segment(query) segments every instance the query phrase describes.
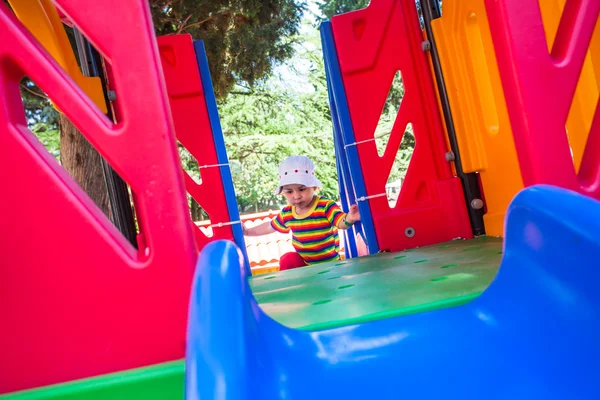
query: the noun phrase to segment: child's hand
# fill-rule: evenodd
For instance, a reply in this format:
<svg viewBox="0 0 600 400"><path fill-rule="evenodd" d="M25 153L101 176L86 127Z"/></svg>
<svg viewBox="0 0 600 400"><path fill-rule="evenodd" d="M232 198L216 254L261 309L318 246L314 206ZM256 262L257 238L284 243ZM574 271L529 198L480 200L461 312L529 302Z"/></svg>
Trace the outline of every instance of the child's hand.
<svg viewBox="0 0 600 400"><path fill-rule="evenodd" d="M346 219L349 223L353 223L359 221L360 221L360 215L358 207L356 204L352 204L354 205L351 205L348 213L347 214Z"/></svg>

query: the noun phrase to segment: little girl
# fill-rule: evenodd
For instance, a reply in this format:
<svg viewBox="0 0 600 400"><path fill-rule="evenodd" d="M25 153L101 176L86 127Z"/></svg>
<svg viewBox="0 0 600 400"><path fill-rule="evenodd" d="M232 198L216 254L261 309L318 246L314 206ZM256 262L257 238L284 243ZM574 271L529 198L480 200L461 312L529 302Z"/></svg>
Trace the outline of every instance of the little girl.
<svg viewBox="0 0 600 400"><path fill-rule="evenodd" d="M349 212L345 214L334 201L322 198L314 193L322 185L315 175L315 167L312 161L306 156L290 156L279 165L279 184L274 193L284 195L288 203L274 219L251 228L243 227L245 235L250 236L266 235L275 232L287 233L292 231L292 244L296 251L284 254L280 260L280 271L339 259L335 228L348 230L355 222L361 220L357 205L351 205Z"/></svg>

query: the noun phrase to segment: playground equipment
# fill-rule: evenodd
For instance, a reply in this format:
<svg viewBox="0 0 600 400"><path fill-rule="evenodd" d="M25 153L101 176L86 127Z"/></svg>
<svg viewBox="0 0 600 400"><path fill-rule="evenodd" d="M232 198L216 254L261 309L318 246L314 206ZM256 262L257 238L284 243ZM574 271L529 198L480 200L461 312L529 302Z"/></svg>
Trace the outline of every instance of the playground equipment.
<svg viewBox="0 0 600 400"><path fill-rule="evenodd" d="M205 51L203 43L198 41L193 43L190 35L178 35L158 38L158 43L174 124L178 139L196 159L203 163L198 167L201 171L202 183L198 185L184 170L184 179L187 192L199 203L211 218L213 235L209 238L199 228L193 229L199 251L210 241L225 239L234 240L245 253L242 229L239 225L240 219L222 133ZM246 261L246 268L250 267Z"/></svg>
<svg viewBox="0 0 600 400"><path fill-rule="evenodd" d="M600 227L600 206L597 201L558 188L532 187L519 194L509 207L505 249L502 265L492 284L478 298L459 306L372 321L354 321L348 326L305 331L285 327L268 316L254 297L246 279L239 274L240 256L236 248L228 242L213 242L201 253L190 304L186 364L186 388L189 398L211 397L218 392L229 399L365 397L376 393L379 398L491 398L506 399L518 397L558 399L568 398L576 388L578 398L596 399L599 389L595 361L600 349L595 337L598 327L597 309L600 300L593 282L597 276L597 255L600 250L597 231ZM440 272L438 267L432 265L420 273L420 280L428 285ZM327 266L311 272L314 285L324 285L325 275L318 275ZM298 279L299 271L293 277L281 273L277 279L292 281ZM346 266L328 266L343 276ZM342 282L330 280L331 295ZM345 284L356 282L356 276L346 276ZM450 283L454 276L450 272L448 279L436 283ZM349 301L341 301L340 307L350 307ZM576 266L572 262L573 254L578 254ZM332 297L314 297L324 301ZM586 210L586 217L576 210Z"/></svg>
<svg viewBox="0 0 600 400"><path fill-rule="evenodd" d="M4 4L0 6L1 32L6 41L2 46L2 97L4 106L0 112L0 124L4 127L3 144L9 150L3 160L2 179L19 195L4 196L2 205L12 212L3 219L3 236L2 301L2 322L12 329L3 330L0 347L2 355L0 393L9 392L181 359L184 353L187 300L198 249L204 245L189 217L172 121L178 128L177 136L206 166L228 162L214 150L210 153L208 141L199 146L190 136L179 110L193 104L201 112L199 100L187 97L182 103L177 98L177 81L165 86L156 40L146 34L153 30L147 4L141 1L116 13L117 4L103 4L101 12L91 7L83 9L75 2L62 2L62 11L76 26L85 26L85 34L110 60L109 71L111 86L118 96L112 104L116 122L109 120L24 27ZM113 226L27 129L21 104L19 82L25 74L35 81L131 186L140 230L137 250ZM189 80L205 105L203 118L194 121L205 133L204 140L218 129L218 121L214 121L216 106L205 93L212 93L212 86L200 87L198 65L190 38L182 37L174 44L163 39L165 53L171 45L189 46L176 62L187 70ZM215 220L214 237L234 239L233 229L241 239L241 227L228 225L239 218L237 210L223 203L213 207L208 198L207 210L217 217L229 214L223 221ZM125 27L130 14L138 15L148 29L130 27L134 32L115 43L101 21L113 21ZM33 229L26 213L16 211L38 208L40 198L47 202L43 228ZM211 184L212 197L217 197L221 177L216 167L206 171L202 177ZM44 14L56 21L56 9L46 7ZM196 195L203 193L187 181L189 191ZM54 35L39 37L45 45L52 42ZM206 63L200 54L200 65L207 71ZM12 167L19 167L19 174L12 174ZM204 84L211 84L207 74ZM225 177L231 189L231 178Z"/></svg>
<svg viewBox="0 0 600 400"><path fill-rule="evenodd" d="M336 112L336 139L339 143L338 162L348 166L349 176L343 176L349 192L347 201L358 203L365 231L365 240L372 255L380 250L393 251L450 240L457 237L472 238L472 234L460 180L452 175L449 163L445 161L446 143L434 91L432 78L428 73L426 55L420 49L421 45L419 23L414 17L415 8L414 1L377 1L366 9L354 12L352 19L343 16L334 17L331 23L324 23L321 29L324 45L325 59L332 95L332 107ZM390 209L384 189L404 132L409 121L413 126L416 145L402 189L395 207ZM405 93L383 156L379 158L373 135L393 78L399 70L402 74Z"/></svg>
<svg viewBox="0 0 600 400"><path fill-rule="evenodd" d="M183 398L219 397L233 399L330 397L511 398L520 396L552 398L598 398L598 314L600 299L595 287L600 246L600 128L585 99L597 97L597 22L600 4L594 0L565 1L560 25L555 2L487 0L460 22L466 6L444 1L444 17L432 22L425 43L413 0L373 0L367 9L341 15L321 26L343 207L357 200L364 220L347 235L348 261L252 277L248 269L219 124L203 46L186 35L154 39L149 9L144 0L81 5L77 0L55 0L60 13L80 29L106 60L110 89L116 91L111 121L66 67L53 59L45 37L26 27L28 19L0 4L0 119L2 148L9 149L0 161L0 176L13 195L3 196L3 244L0 318L7 328L0 333L0 393L15 399ZM99 211L27 130L17 83L25 74L35 81L67 115L131 187L140 228L135 249ZM407 122L413 123L417 146L397 205L391 209L381 194ZM383 157L378 158L372 137L391 82L399 69L407 91ZM207 204L216 235L209 242L190 221L184 192L203 202L212 190ZM177 139L204 165L202 188L184 175L178 162ZM479 172L487 209L468 209L475 191L466 175ZM434 89L447 89L458 146L449 146L448 109L441 107ZM426 51L438 52L445 80L433 79ZM31 209L44 197L45 225L32 229ZM473 30L475 21L482 40L459 46L462 29ZM505 237L474 237L481 215L485 229ZM496 180L506 165L510 196ZM118 39L104 26L108 20L123 28ZM469 90L482 95L483 109L466 95ZM41 1L45 13L57 12L49 2ZM198 115L193 122L185 116L190 108ZM554 21L555 34L542 21ZM573 96L578 111L569 115ZM456 162L445 157L451 148ZM464 74L467 65L478 74ZM551 97L547 82L555 82ZM126 23L136 15L137 25Z"/></svg>

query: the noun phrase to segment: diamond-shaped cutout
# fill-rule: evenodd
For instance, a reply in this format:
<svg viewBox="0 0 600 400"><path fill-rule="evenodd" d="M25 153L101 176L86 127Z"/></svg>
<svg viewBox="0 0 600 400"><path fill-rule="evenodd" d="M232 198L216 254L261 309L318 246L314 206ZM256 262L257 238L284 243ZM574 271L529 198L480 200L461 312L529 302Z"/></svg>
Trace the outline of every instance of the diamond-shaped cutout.
<svg viewBox="0 0 600 400"><path fill-rule="evenodd" d="M596 71L600 54L592 53L591 49L600 48L600 25L597 24L593 33L590 48L587 52L585 58L568 115L565 131L568 137L570 148L575 170L579 172L591 129L596 109L600 96L600 75ZM539 2L549 53L552 52L561 21L564 16L566 1L554 1L540 0Z"/></svg>
<svg viewBox="0 0 600 400"><path fill-rule="evenodd" d="M189 194L187 194L187 198L191 217L194 222L200 221L211 220L208 214L193 197Z"/></svg>
<svg viewBox="0 0 600 400"><path fill-rule="evenodd" d="M590 49L588 49L573 99L567 120L566 129L576 171L579 172L582 161L592 126L597 104L600 98L600 73L597 72L599 54L592 54L591 49L596 49L600 47L600 25L597 23L592 37Z"/></svg>
<svg viewBox="0 0 600 400"><path fill-rule="evenodd" d="M589 191L590 195L597 198L600 196L600 190L598 190L598 186L600 179L600 175L598 172L600 164L600 99L596 105L596 109L593 121L587 139L580 166L578 170L578 180L583 189Z"/></svg>
<svg viewBox="0 0 600 400"><path fill-rule="evenodd" d="M398 70L396 73L388 91L386 101L382 110L374 136L379 156L381 157L385 152L395 121L396 117L398 114L405 91L401 71Z"/></svg>
<svg viewBox="0 0 600 400"><path fill-rule="evenodd" d="M192 155L184 145L177 141L178 145L178 150L183 170L197 185L202 185L202 178L198 162L196 158Z"/></svg>
<svg viewBox="0 0 600 400"><path fill-rule="evenodd" d="M191 218L201 234L209 238L213 237L214 233L211 225L210 216L202 206L197 201L197 200L188 193L186 193L189 207L190 215ZM178 150L183 171L187 175L199 186L203 183L201 172L198 161L181 142L177 141L178 146Z"/></svg>
<svg viewBox="0 0 600 400"><path fill-rule="evenodd" d="M397 153L396 154L392 168L386 184L386 190L388 201L390 208L394 208L396 205L412 156L414 149L416 143L412 124L408 123L404 132L402 140Z"/></svg>
<svg viewBox="0 0 600 400"><path fill-rule="evenodd" d="M563 13L566 2L565 1L543 0L538 0L544 28L546 36L546 40L549 54L551 52L553 47L561 17Z"/></svg>
<svg viewBox="0 0 600 400"><path fill-rule="evenodd" d="M203 235L209 238L213 237L214 233L213 228L211 225L210 215L197 203L195 199L188 194L188 202L190 210L190 213L192 220L199 230Z"/></svg>

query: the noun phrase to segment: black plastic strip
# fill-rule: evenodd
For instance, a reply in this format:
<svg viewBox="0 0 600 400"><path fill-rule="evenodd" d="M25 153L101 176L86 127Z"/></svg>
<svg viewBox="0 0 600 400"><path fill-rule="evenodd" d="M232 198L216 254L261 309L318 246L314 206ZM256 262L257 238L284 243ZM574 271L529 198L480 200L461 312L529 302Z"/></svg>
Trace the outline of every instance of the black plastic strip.
<svg viewBox="0 0 600 400"><path fill-rule="evenodd" d="M113 223L132 245L137 249L137 233L131 201L127 184L108 163L101 155L104 176L106 185L111 209ZM86 76L98 77L101 79L104 97L108 109L107 116L112 122L114 117L108 97L106 79L101 63L101 59L98 53L75 27L74 32L78 53L82 73Z"/></svg>
<svg viewBox="0 0 600 400"><path fill-rule="evenodd" d="M435 0L421 0L421 7L425 24L425 28L430 45L430 52L439 93L441 104L450 142L451 149L454 154L454 159L457 175L461 180L467 208L472 229L474 235L483 235L485 232L483 221L483 208L475 209L471 206L474 200L478 200L482 199L478 180L476 173L465 173L463 169L451 109L444 78L434 37L431 26L431 21L433 20L432 5L432 1L438 2Z"/></svg>

